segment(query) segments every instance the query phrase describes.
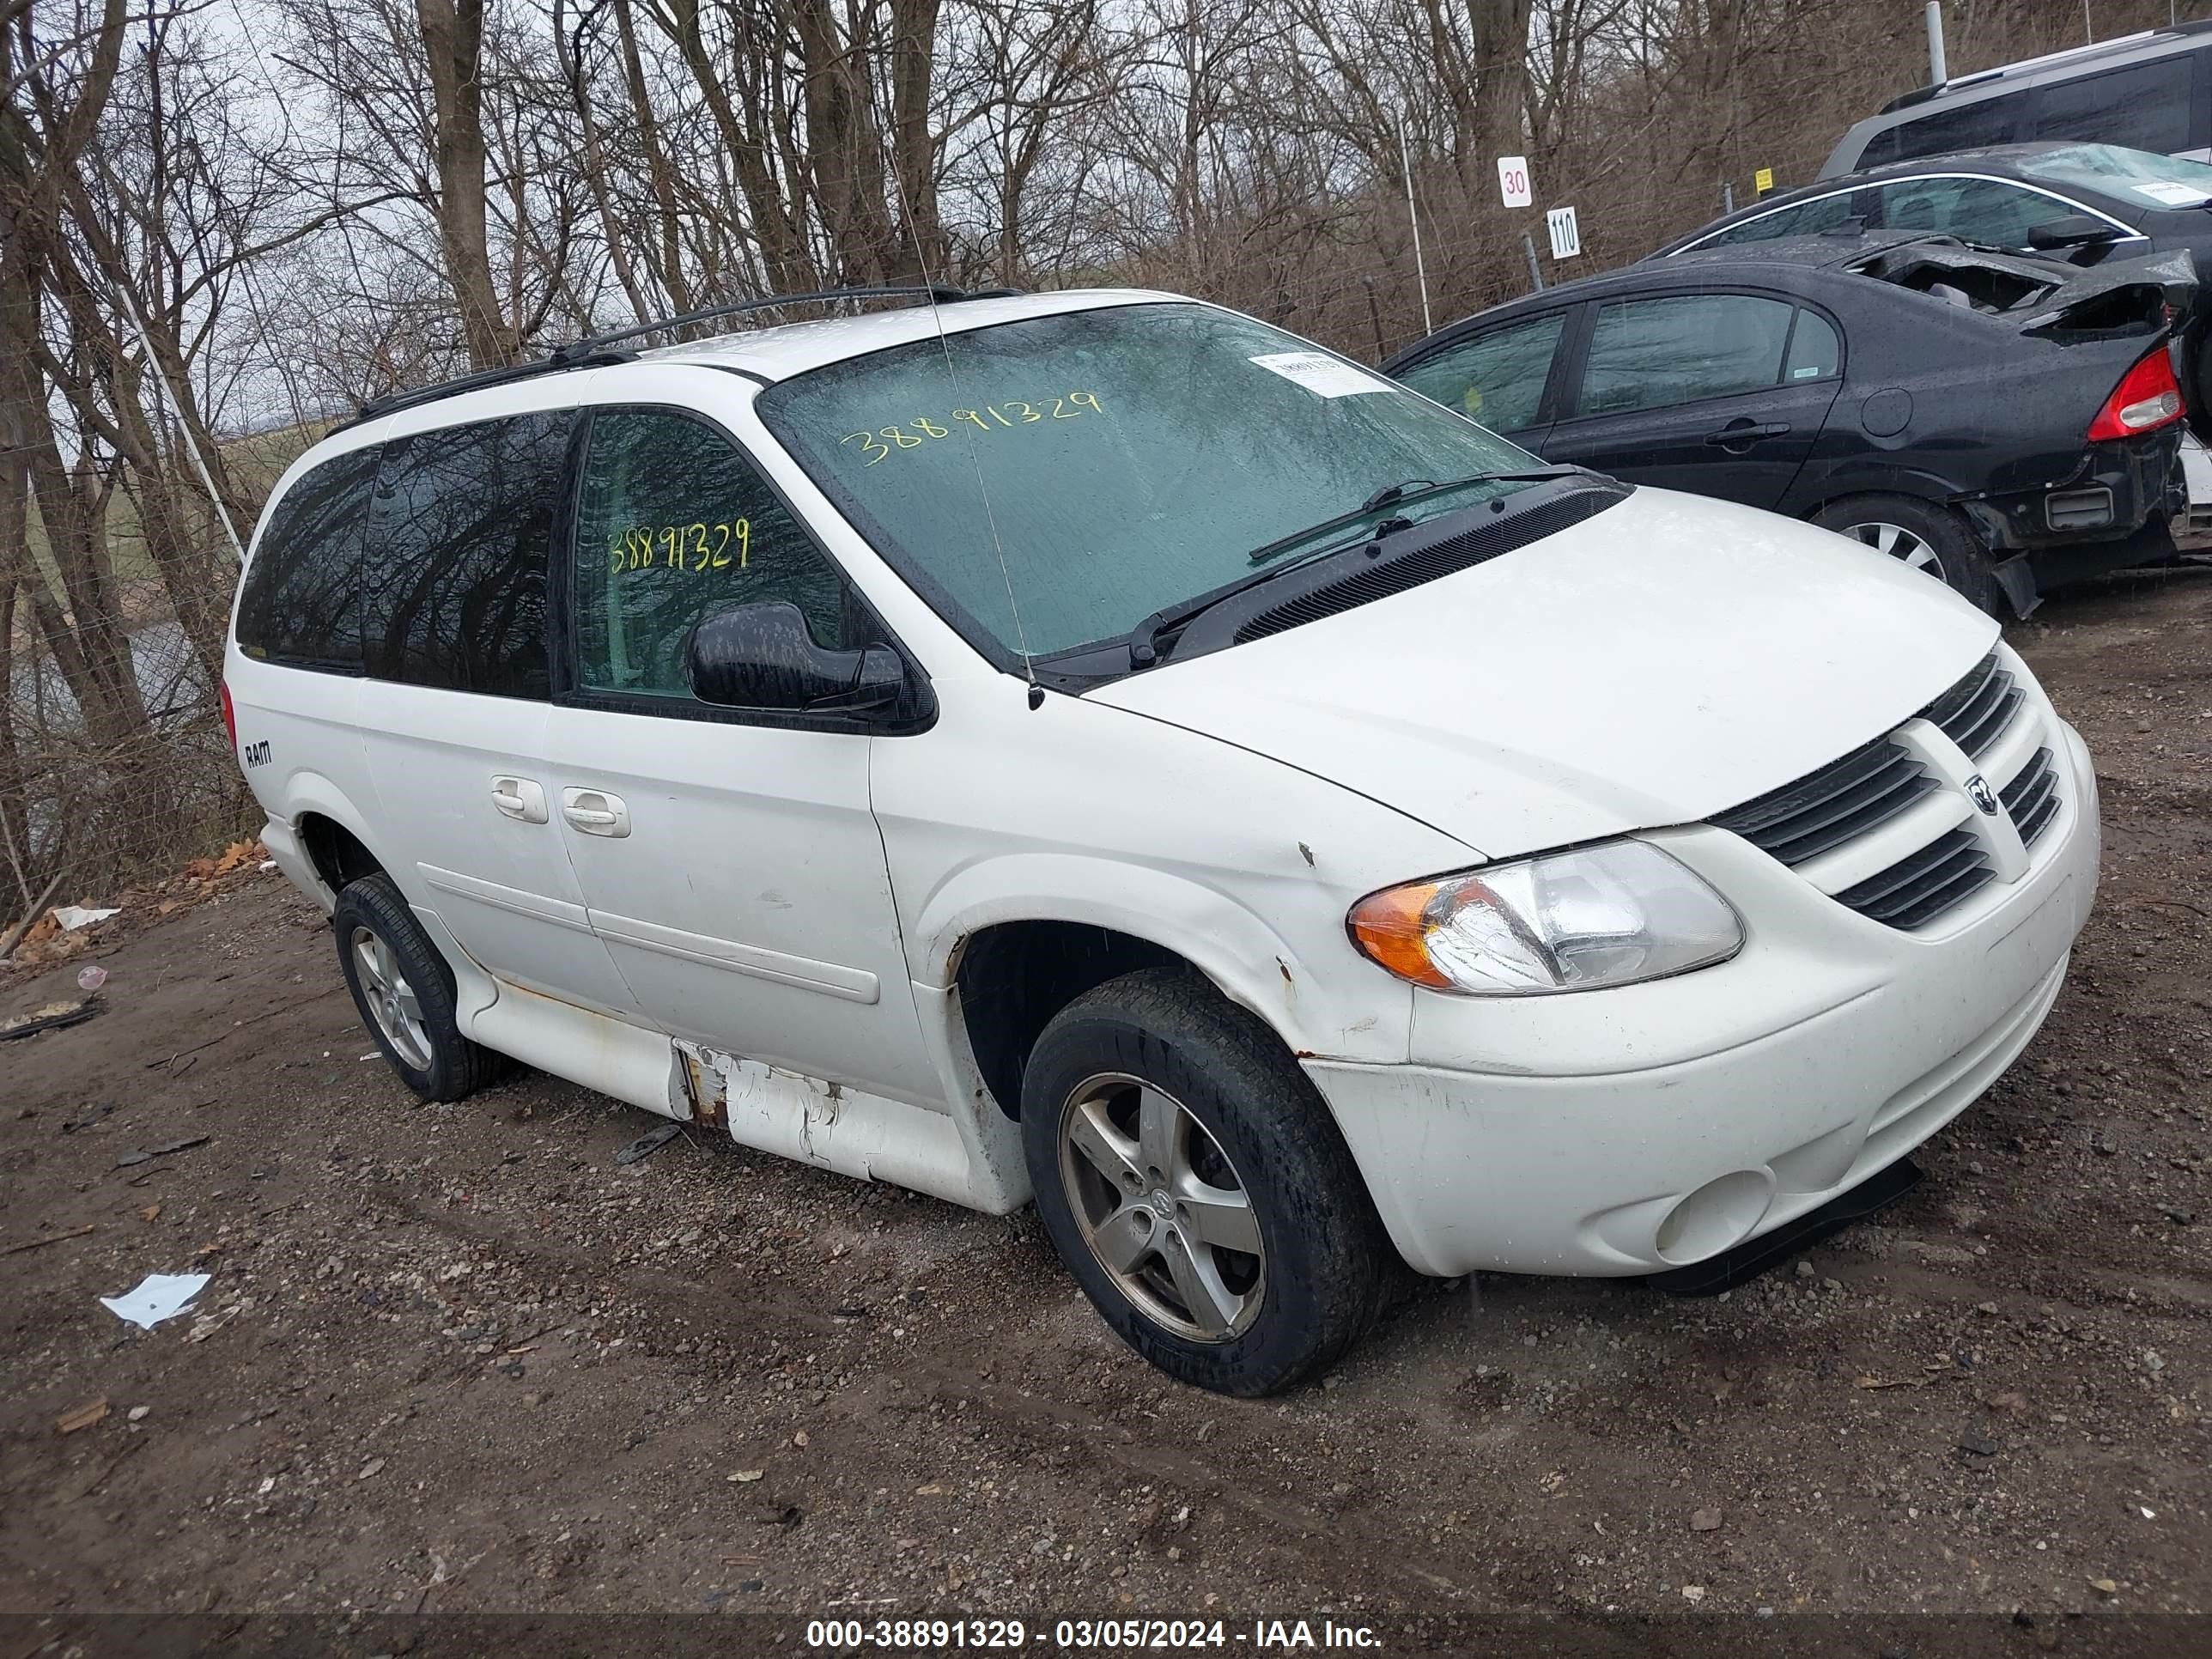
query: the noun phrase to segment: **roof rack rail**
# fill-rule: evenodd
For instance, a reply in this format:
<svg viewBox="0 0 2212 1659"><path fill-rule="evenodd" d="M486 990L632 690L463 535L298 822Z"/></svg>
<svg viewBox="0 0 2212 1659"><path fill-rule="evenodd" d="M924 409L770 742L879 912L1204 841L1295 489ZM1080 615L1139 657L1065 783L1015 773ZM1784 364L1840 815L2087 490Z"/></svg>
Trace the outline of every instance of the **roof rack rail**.
<svg viewBox="0 0 2212 1659"><path fill-rule="evenodd" d="M800 304L878 298L925 298L935 304L1014 296L1020 290L1010 288L969 291L942 285L890 285L836 289L769 296L708 307L584 338L555 349L546 358L481 370L432 386L398 392L364 403L350 425L455 395L572 369L634 361L636 352L614 349L619 343L709 320Z"/></svg>
<svg viewBox="0 0 2212 1659"><path fill-rule="evenodd" d="M935 304L957 303L967 300L1011 296L1018 290L1004 289L972 292L945 285L907 284L834 289L767 296L702 308L673 317L591 337L556 349L550 361L559 363L629 339L711 320L805 303L824 303L861 299L895 298L926 299Z"/></svg>
<svg viewBox="0 0 2212 1659"><path fill-rule="evenodd" d="M1879 113L1887 114L1924 103L1945 94L2006 79L2017 74L2080 58L2103 56L2164 36L2203 32L2212 22L2211 19L2139 31L2131 34L2094 41L1948 79L1913 89L1893 99L1883 106Z"/></svg>
<svg viewBox="0 0 2212 1659"><path fill-rule="evenodd" d="M363 403L349 426L447 397L532 378L557 370L598 366L629 360L635 354L623 352L603 352L566 361L550 358L488 368L429 386L396 392Z"/></svg>

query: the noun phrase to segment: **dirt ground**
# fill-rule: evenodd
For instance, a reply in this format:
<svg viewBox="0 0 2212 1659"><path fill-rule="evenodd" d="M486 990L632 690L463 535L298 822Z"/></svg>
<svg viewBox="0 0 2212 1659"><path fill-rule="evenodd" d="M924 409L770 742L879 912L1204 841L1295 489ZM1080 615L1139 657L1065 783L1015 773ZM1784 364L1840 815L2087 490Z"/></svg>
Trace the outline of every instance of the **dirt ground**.
<svg viewBox="0 0 2212 1659"><path fill-rule="evenodd" d="M751 1612L787 1615L1358 1616L1382 1629L1431 1613L1993 1611L2049 1645L2076 1611L2212 1608L2207 1407L2212 1349L2212 1156L2204 1134L2212 1055L2212 573L2131 578L2047 608L2012 635L2098 756L2108 848L2100 902L2050 1024L2011 1075L1920 1156L1929 1179L1896 1206L1724 1299L1674 1300L1642 1285L1491 1278L1417 1297L1322 1386L1273 1402L1235 1403L1169 1384L1108 1336L1057 1267L1031 1213L1001 1219L763 1158L694 1130L630 1168L613 1154L658 1120L530 1073L458 1107L419 1107L368 1050L319 916L273 877L99 944L65 969L0 981L0 1018L68 994L87 961L110 973L97 1019L0 1047L0 1611ZM97 1304L152 1272L211 1271L198 1315L137 1333ZM104 1396L105 1419L64 1436L56 1420Z"/></svg>

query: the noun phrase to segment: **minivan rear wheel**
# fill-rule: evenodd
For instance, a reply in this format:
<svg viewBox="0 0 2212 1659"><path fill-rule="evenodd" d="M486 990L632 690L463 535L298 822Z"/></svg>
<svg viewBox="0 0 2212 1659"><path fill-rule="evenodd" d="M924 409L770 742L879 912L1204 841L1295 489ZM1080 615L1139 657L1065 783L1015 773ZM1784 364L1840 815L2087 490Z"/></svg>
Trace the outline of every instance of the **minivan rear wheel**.
<svg viewBox="0 0 2212 1659"><path fill-rule="evenodd" d="M1946 583L1985 613L2002 615L2003 596L1991 559L1968 521L1950 507L1900 495L1869 493L1830 502L1814 516L1814 522L1858 541Z"/></svg>
<svg viewBox="0 0 2212 1659"><path fill-rule="evenodd" d="M1328 1369L1359 1339L1382 1303L1391 1251L1353 1162L1320 1094L1266 1024L1188 970L1154 968L1114 979L1075 1000L1048 1024L1030 1054L1023 1081L1022 1134L1038 1207L1058 1253L1105 1322L1142 1356L1181 1382L1248 1398L1279 1392Z"/></svg>
<svg viewBox="0 0 2212 1659"><path fill-rule="evenodd" d="M343 975L365 1025L392 1067L416 1095L428 1101L454 1102L495 1079L507 1065L504 1057L472 1042L459 1031L455 1018L456 989L450 969L416 920L396 886L381 872L355 879L340 891L332 917Z"/></svg>

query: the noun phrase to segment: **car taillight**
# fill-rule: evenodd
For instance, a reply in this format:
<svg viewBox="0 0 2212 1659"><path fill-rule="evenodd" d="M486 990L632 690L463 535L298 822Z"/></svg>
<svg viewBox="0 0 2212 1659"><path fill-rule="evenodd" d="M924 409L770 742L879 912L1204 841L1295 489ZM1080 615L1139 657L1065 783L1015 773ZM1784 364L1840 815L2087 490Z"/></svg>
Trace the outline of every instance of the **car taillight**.
<svg viewBox="0 0 2212 1659"><path fill-rule="evenodd" d="M230 744L235 756L237 749L237 729L233 701L227 683L219 683L220 703L222 714Z"/></svg>
<svg viewBox="0 0 2212 1659"><path fill-rule="evenodd" d="M2181 418L2185 411L2184 398L2167 350L2164 347L2142 358L2129 371L2106 400L2088 428L2087 437L2092 442L2121 439L2161 427Z"/></svg>

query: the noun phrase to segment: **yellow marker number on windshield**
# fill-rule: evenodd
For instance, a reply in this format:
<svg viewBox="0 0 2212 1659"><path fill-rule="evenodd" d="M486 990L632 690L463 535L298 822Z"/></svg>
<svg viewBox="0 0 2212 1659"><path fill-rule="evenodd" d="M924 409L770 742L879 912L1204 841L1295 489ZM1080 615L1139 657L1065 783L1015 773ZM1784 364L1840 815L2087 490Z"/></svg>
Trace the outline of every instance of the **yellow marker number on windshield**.
<svg viewBox="0 0 2212 1659"><path fill-rule="evenodd" d="M950 419L991 434L1051 420L1078 419L1104 413L1097 395L1091 392L1070 392L1040 403L1016 400L950 411ZM841 439L841 446L858 444L866 459L862 465L872 467L897 451L914 450L952 434L950 428L927 416L920 416L872 432L854 432Z"/></svg>
<svg viewBox="0 0 2212 1659"><path fill-rule="evenodd" d="M703 572L736 565L742 569L749 564L750 527L748 520L632 527L609 536L610 574L657 568Z"/></svg>

